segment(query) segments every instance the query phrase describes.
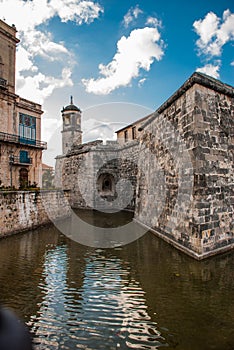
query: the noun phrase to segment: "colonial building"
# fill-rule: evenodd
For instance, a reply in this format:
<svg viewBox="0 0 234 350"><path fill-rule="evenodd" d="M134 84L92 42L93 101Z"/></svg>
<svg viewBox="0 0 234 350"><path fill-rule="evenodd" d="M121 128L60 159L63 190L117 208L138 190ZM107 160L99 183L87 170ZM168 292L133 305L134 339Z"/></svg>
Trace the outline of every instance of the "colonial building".
<svg viewBox="0 0 234 350"><path fill-rule="evenodd" d="M41 116L43 112L40 105L34 102L22 98L15 93L15 70L16 46L19 42L16 36L16 29L14 25L10 26L0 20L0 165L0 186L22 188L34 183L41 186L42 168L42 150L46 149L46 143L41 141Z"/></svg>
<svg viewBox="0 0 234 350"><path fill-rule="evenodd" d="M123 145L124 143L135 140L139 138L140 132L139 130L142 125L146 122L146 120L152 117L152 114L150 114L120 129L116 131L118 143Z"/></svg>
<svg viewBox="0 0 234 350"><path fill-rule="evenodd" d="M56 158L56 185L71 192L71 206L79 208L89 208L103 211L129 209L134 212L134 219L142 226L150 230L179 249L198 259L234 248L234 196L233 185L234 161L234 88L208 76L196 72L161 106L153 113L117 131L117 142L107 142L106 146L100 140L83 144L80 137L75 137L75 128L80 129L80 118L75 123L71 117L75 108L70 105L63 110L63 144L63 154ZM66 120L64 110L71 118ZM69 139L66 135L65 130L69 130ZM78 107L76 113L80 113Z"/></svg>

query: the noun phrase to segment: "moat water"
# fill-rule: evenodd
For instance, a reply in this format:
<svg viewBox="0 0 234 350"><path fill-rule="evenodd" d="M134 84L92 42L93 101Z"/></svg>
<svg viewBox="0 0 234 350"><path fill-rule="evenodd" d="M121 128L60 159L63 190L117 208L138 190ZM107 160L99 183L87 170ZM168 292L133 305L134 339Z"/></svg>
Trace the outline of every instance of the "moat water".
<svg viewBox="0 0 234 350"><path fill-rule="evenodd" d="M35 349L85 349L89 350L134 349L155 349L204 350L208 349L225 350L234 349L234 306L233 302L234 290L234 256L232 252L200 262L196 261L171 247L151 233L147 233L136 241L125 246L111 249L91 248L72 241L52 226L0 240L0 303L10 308L29 326L34 338ZM121 220L129 221L129 213L122 213L113 215L112 222L120 224ZM83 217L89 220L90 213L82 212ZM103 215L96 214L96 219L103 220Z"/></svg>

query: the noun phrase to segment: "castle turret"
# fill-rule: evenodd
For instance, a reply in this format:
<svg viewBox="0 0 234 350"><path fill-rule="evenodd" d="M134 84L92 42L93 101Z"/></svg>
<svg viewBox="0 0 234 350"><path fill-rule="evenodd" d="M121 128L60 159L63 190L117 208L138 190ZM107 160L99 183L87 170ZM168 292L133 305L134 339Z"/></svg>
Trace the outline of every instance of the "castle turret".
<svg viewBox="0 0 234 350"><path fill-rule="evenodd" d="M62 140L62 148L63 154L67 154L67 153L71 148L73 144L77 145L82 143L81 119L81 111L78 107L73 104L73 99L71 95L71 100L69 105L63 108L61 112L62 114L63 121Z"/></svg>

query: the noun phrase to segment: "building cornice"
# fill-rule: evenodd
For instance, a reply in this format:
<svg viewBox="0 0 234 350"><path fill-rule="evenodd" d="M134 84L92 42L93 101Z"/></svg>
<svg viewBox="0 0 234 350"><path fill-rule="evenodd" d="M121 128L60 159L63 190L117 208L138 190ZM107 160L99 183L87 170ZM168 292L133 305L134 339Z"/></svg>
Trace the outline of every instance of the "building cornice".
<svg viewBox="0 0 234 350"><path fill-rule="evenodd" d="M11 26L9 25L5 22L1 20L0 21L0 33L7 37L16 44L20 42L20 40L16 37L16 33L17 31L14 25Z"/></svg>
<svg viewBox="0 0 234 350"><path fill-rule="evenodd" d="M17 95L15 95L16 97L16 104L18 108L26 109L26 110L34 112L38 114L43 114L43 111L41 109L41 105L32 101L22 98Z"/></svg>

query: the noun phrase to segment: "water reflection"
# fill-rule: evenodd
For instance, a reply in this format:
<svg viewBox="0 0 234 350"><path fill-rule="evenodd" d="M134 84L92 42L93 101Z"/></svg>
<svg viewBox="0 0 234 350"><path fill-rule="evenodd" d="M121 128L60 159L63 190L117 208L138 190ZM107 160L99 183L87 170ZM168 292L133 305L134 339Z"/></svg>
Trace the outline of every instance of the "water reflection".
<svg viewBox="0 0 234 350"><path fill-rule="evenodd" d="M147 234L140 239L121 248L109 249L98 249L85 247L63 236L53 226L6 239L0 240L0 302L14 310L30 327L34 335L35 349L88 349L92 350L107 349L157 349L165 346L169 349L192 350L203 349L232 350L234 342L233 324L234 318L233 296L234 286L234 255L230 253L200 262L194 260L177 251L151 234Z"/></svg>
<svg viewBox="0 0 234 350"><path fill-rule="evenodd" d="M112 248L125 245L138 239L146 233L146 229L132 221L133 213L131 212L125 212L124 217L121 212L114 213L108 212L99 212L95 210L73 210L70 217L63 221L59 220L56 223L56 227L69 238L83 245L96 248Z"/></svg>
<svg viewBox="0 0 234 350"><path fill-rule="evenodd" d="M44 267L44 255L46 250L50 247L57 247L59 234L52 226L49 231L45 229L32 231L25 234L19 235L0 240L0 303L15 310L19 317L25 321L28 321L31 315L36 313L38 308L37 304L41 301L41 295L39 285Z"/></svg>
<svg viewBox="0 0 234 350"><path fill-rule="evenodd" d="M48 251L45 257L44 269L42 273L44 280L39 282L39 287L43 296L42 301L38 303L39 309L35 315L32 315L28 324L31 328L34 334L34 340L36 344L39 344L37 348L39 349L52 348L57 348L63 341L64 334L63 329L63 324L68 322L65 306L66 304L66 283L67 261L66 247L60 246Z"/></svg>
<svg viewBox="0 0 234 350"><path fill-rule="evenodd" d="M160 340L162 340L160 334L157 329L156 323L152 321L147 312L147 307L145 297L145 293L142 289L138 281L130 277L130 266L127 264L123 265L121 260L113 256L107 257L101 252L88 258L86 262L85 276L82 291L81 289L82 299L82 315L85 320L83 330L88 339L88 334L92 334L92 340L95 344L92 348L101 349L115 349L119 347L122 349L132 348L139 349L155 349L161 344ZM90 342L86 344L90 346Z"/></svg>
<svg viewBox="0 0 234 350"><path fill-rule="evenodd" d="M72 261L69 267L67 246L60 246L47 252L45 259L43 275L45 280L39 286L43 295L37 314L32 316L28 323L35 335L34 339L37 349L73 349L77 347L81 349L127 349L131 348L138 349L157 349L164 340L157 329L156 323L152 321L147 312L147 307L145 303L145 293L136 280L129 277L130 265L123 266L121 259L111 256L107 258L104 251L98 250L85 257L85 268L82 272L83 280L82 284L71 278L67 279L67 274L70 269L78 269Z"/></svg>

